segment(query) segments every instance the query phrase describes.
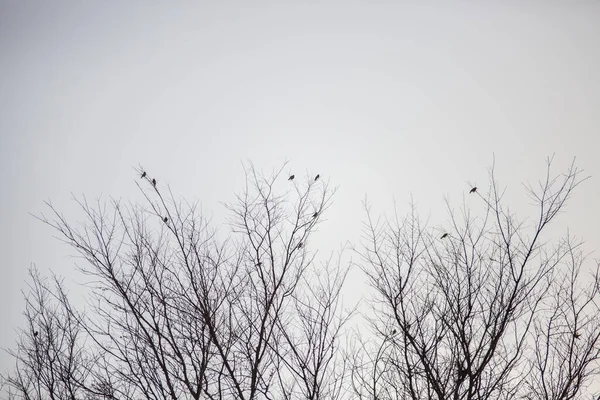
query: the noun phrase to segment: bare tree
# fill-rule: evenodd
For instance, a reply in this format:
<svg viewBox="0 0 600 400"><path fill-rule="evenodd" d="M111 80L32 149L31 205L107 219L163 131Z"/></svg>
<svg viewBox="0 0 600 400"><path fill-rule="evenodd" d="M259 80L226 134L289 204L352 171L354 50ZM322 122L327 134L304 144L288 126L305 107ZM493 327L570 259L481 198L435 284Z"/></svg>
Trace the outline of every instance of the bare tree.
<svg viewBox="0 0 600 400"><path fill-rule="evenodd" d="M84 383L88 378L94 359L85 351L83 330L78 321L57 302L53 292L62 290L61 282L55 278L53 286L48 280L41 277L37 269L31 268L30 273L32 283L29 294L25 296L26 302L25 314L27 325L21 332L16 351L9 352L17 361L16 368L12 376L7 377L6 382L11 390L9 394L10 398L43 399L80 399L85 392Z"/></svg>
<svg viewBox="0 0 600 400"><path fill-rule="evenodd" d="M200 213L197 205L179 201L147 172L142 171L140 188L146 200L144 206L117 202L89 204L85 198L76 201L85 215L85 222L73 225L51 204L52 217L40 216L41 220L55 229L63 240L74 248L85 261L79 268L89 279L90 296L86 308L74 307L61 284L49 288L36 272L33 276L35 297L28 304L26 315L29 326L16 353L16 371L5 379L15 398L128 399L272 399L288 398L337 399L342 391L341 373L336 364L342 327L349 317L340 304L340 293L348 268L329 261L320 266L316 262L310 239L331 202L332 191L325 180L288 181L280 170L265 178L250 165L246 170L246 187L234 204L226 205L231 215L226 233L216 231ZM58 306L44 309L43 315L54 321L44 328L36 310L46 304L46 297L51 297ZM47 350L39 358L36 348L55 344L62 346L55 350Z"/></svg>
<svg viewBox="0 0 600 400"><path fill-rule="evenodd" d="M582 269L584 258L580 244L570 236L553 241L545 238L551 223L564 208L575 188L584 180L574 164L563 174L552 176L550 158L545 179L536 187L526 186L526 190L539 209L535 221L520 220L507 208L492 167L490 174L491 185L488 195L473 191L468 200L484 206L480 215L464 204L460 213L453 212L448 204L450 224L442 230L429 228L418 219L414 206L407 217L375 220L367 205L367 219L361 265L374 290L372 327L378 339L360 346L369 352L355 352L352 365L352 385L359 398L376 399L580 399L592 377L599 378L600 336L600 281L597 265L587 278Z"/></svg>

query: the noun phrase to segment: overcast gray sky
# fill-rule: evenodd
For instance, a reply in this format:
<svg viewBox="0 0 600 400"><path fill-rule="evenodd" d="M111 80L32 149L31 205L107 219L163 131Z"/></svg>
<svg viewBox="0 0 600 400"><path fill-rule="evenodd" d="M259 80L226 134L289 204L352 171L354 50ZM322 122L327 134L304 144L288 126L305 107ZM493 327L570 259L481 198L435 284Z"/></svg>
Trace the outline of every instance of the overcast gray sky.
<svg viewBox="0 0 600 400"><path fill-rule="evenodd" d="M521 181L541 176L546 156L556 153L557 166L565 167L573 156L592 177L576 194L561 223L587 240L587 251L600 250L600 162L597 155L600 138L600 2L440 2L436 5L422 2L344 2L334 2L213 2L91 2L0 2L0 348L12 347L23 306L21 294L30 264L68 276L74 265L73 251L53 238L53 232L28 214L44 211L42 201L49 199L69 214L71 193L139 200L133 168L139 163L178 194L202 201L205 211L218 217L224 213L218 201L231 199L244 180L240 161L249 160L267 171L289 159L289 171L299 175L319 173L340 188L322 230L322 247L326 252L360 236L361 202L366 194L379 210L389 210L394 196L402 210L412 196L424 214L442 217L444 196L460 202L469 182L484 184L494 153L501 180L517 194ZM0 352L0 371L12 366L12 360Z"/></svg>

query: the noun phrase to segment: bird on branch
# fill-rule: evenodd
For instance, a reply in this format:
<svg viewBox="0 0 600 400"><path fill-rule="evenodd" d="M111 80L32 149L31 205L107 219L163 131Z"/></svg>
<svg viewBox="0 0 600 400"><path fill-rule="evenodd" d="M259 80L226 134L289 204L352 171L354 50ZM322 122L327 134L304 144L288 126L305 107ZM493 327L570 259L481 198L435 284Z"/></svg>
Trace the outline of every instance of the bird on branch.
<svg viewBox="0 0 600 400"><path fill-rule="evenodd" d="M575 331L573 334L574 338L576 339L580 339L581 335L582 334L578 331Z"/></svg>
<svg viewBox="0 0 600 400"><path fill-rule="evenodd" d="M141 175L141 178L145 178L147 175L147 174L144 170Z"/></svg>
<svg viewBox="0 0 600 400"><path fill-rule="evenodd" d="M316 181L320 178L320 174L317 174L314 179Z"/></svg>
<svg viewBox="0 0 600 400"><path fill-rule="evenodd" d="M163 222L167 223L168 221L168 217L165 216L163 219Z"/></svg>
<svg viewBox="0 0 600 400"><path fill-rule="evenodd" d="M316 218L318 216L318 212L315 212L312 217L312 218Z"/></svg>
<svg viewBox="0 0 600 400"><path fill-rule="evenodd" d="M153 186L156 186L156 179L153 178L152 181Z"/></svg>
<svg viewBox="0 0 600 400"><path fill-rule="evenodd" d="M295 178L295 175L292 175L287 179L291 181L292 180Z"/></svg>
<svg viewBox="0 0 600 400"><path fill-rule="evenodd" d="M441 237L441 239L446 239L444 238L448 237L449 234L448 233L444 233Z"/></svg>
<svg viewBox="0 0 600 400"><path fill-rule="evenodd" d="M34 331L33 333L34 337L37 337L39 333L37 332L39 331Z"/></svg>
<svg viewBox="0 0 600 400"><path fill-rule="evenodd" d="M475 193L477 191L477 187L473 187L469 192L469 194Z"/></svg>

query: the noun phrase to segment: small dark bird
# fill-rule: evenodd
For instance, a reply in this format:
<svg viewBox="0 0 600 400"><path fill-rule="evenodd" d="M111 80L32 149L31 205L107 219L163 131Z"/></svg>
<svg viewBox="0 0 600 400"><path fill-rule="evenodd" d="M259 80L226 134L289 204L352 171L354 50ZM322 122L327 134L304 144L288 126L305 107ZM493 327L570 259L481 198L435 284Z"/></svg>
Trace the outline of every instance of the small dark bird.
<svg viewBox="0 0 600 400"><path fill-rule="evenodd" d="M392 336L393 335L397 333L397 331L395 328L392 332Z"/></svg>
<svg viewBox="0 0 600 400"><path fill-rule="evenodd" d="M315 212L312 217L315 218L318 216L318 212Z"/></svg>
<svg viewBox="0 0 600 400"><path fill-rule="evenodd" d="M441 239L446 239L444 238L448 237L448 233L444 233L441 237Z"/></svg>
<svg viewBox="0 0 600 400"><path fill-rule="evenodd" d="M143 178L147 176L147 174L144 170L141 175L141 178Z"/></svg>
<svg viewBox="0 0 600 400"><path fill-rule="evenodd" d="M303 245L302 241L301 243L300 241L297 246L297 249L301 249Z"/></svg>
<svg viewBox="0 0 600 400"><path fill-rule="evenodd" d="M317 174L314 179L316 181L320 178L320 174Z"/></svg>
<svg viewBox="0 0 600 400"><path fill-rule="evenodd" d="M34 331L33 333L34 337L37 337L39 333L37 332L39 331Z"/></svg>
<svg viewBox="0 0 600 400"><path fill-rule="evenodd" d="M153 186L156 186L156 179L153 178L152 181Z"/></svg>
<svg viewBox="0 0 600 400"><path fill-rule="evenodd" d="M293 180L295 177L295 175L291 175L288 179L289 180Z"/></svg>
<svg viewBox="0 0 600 400"><path fill-rule="evenodd" d="M460 379L464 378L467 374L468 371L464 368L463 367L461 363L458 363L458 375L459 379Z"/></svg>
<svg viewBox="0 0 600 400"><path fill-rule="evenodd" d="M164 217L163 220L163 222L167 223L168 221L168 217Z"/></svg>
<svg viewBox="0 0 600 400"><path fill-rule="evenodd" d="M470 191L469 194L475 193L477 191L477 187L473 187Z"/></svg>
<svg viewBox="0 0 600 400"><path fill-rule="evenodd" d="M578 332L580 331L575 331L573 335L575 339L580 339L581 335L582 334Z"/></svg>

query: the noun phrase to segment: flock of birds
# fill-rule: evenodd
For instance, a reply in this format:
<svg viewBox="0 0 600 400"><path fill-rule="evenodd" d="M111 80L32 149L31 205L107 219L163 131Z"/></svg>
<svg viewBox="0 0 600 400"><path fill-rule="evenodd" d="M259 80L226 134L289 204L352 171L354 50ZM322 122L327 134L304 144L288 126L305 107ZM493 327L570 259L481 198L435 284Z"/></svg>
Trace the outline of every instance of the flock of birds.
<svg viewBox="0 0 600 400"><path fill-rule="evenodd" d="M147 178L148 176L146 171L142 171L140 178L140 179ZM155 188L156 188L157 182L155 178L152 178L150 181ZM289 176L288 181L291 181L295 179L295 175L293 174ZM168 222L168 217L166 216L162 218L163 222L166 223ZM320 174L318 174L314 177L314 181L316 181L320 178ZM318 212L315 212L312 216L312 218L316 218L318 216ZM302 247L303 244L300 242L297 246L298 249Z"/></svg>
<svg viewBox="0 0 600 400"><path fill-rule="evenodd" d="M573 332L573 336L576 340L581 338L581 333L577 330ZM469 195L470 194L476 193L478 188L475 186L469 191ZM155 178L151 179L152 187L156 187L157 182ZM141 176L142 179L147 177L146 171L142 171ZM295 179L295 175L293 174L289 176L288 181L291 181ZM441 237L441 239L446 239L449 235L448 233L444 233ZM303 243L299 242L296 248L299 249L303 247ZM320 174L318 174L314 177L314 181L316 181L320 178ZM32 336L36 337L39 335L38 331L34 331ZM168 217L163 217L163 222L168 223ZM316 212L311 216L315 219L318 215L318 212ZM398 332L395 328L390 334L394 335ZM259 262L255 265L260 266L263 264Z"/></svg>

